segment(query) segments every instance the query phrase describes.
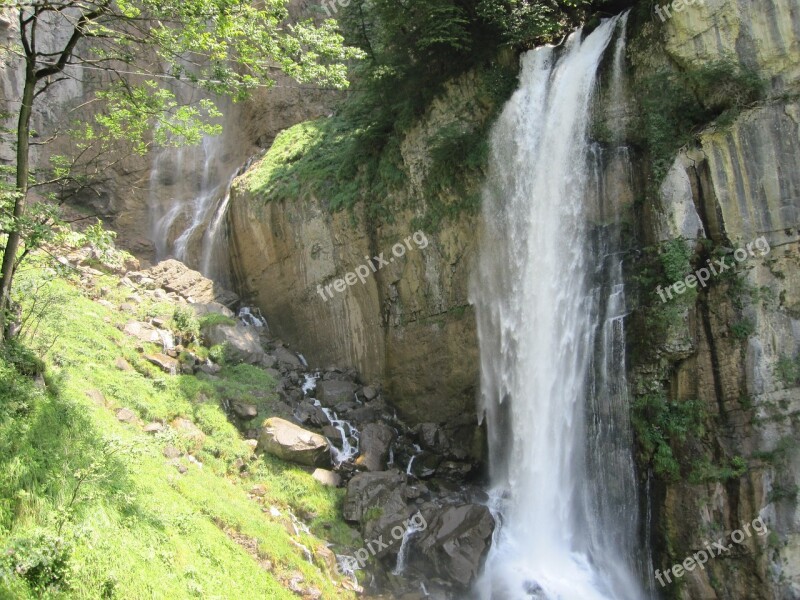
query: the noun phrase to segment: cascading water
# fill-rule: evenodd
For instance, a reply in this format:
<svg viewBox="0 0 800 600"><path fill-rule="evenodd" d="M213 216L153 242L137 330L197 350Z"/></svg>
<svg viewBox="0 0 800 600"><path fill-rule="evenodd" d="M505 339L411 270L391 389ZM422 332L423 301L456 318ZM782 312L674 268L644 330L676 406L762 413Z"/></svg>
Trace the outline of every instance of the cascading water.
<svg viewBox="0 0 800 600"><path fill-rule="evenodd" d="M623 320L626 311L617 219L602 214L615 208L602 205L601 175L596 165L602 154L588 142L588 127L599 64L618 26L624 36L625 19L609 19L583 40L580 30L569 37L563 48L542 47L523 56L520 88L507 104L492 133L490 172L483 199L484 239L471 289L471 300L476 307L481 353L482 411L488 427L492 482L490 506L499 524L475 594L482 599L637 600L647 597L637 580L638 516L625 380ZM590 227L590 215L602 224Z"/></svg>
<svg viewBox="0 0 800 600"><path fill-rule="evenodd" d="M157 261L173 256L224 287L231 286L225 223L233 180L250 164L227 160L231 153L228 147L229 138L224 136L205 137L199 147L177 148L165 148L155 156L150 182L150 221L151 236L155 245Z"/></svg>

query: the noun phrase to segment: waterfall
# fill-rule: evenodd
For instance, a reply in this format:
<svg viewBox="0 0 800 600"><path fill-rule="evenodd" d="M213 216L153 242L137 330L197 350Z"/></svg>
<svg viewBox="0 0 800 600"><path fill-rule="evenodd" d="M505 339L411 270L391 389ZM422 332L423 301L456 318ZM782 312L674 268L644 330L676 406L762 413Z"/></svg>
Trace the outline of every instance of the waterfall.
<svg viewBox="0 0 800 600"><path fill-rule="evenodd" d="M180 148L165 148L156 153L150 179L150 230L158 261L173 256L224 287L231 287L226 228L225 224L233 180L249 166L249 161L243 164L230 159L229 136L206 136L198 147Z"/></svg>
<svg viewBox="0 0 800 600"><path fill-rule="evenodd" d="M469 294L477 315L481 360L481 412L487 423L492 480L490 507L499 524L475 593L479 598L570 600L639 600L646 597L638 582L638 509L625 377L624 318L626 310L617 207L604 205L600 167L604 154L589 142L588 130L599 65L616 29L624 30L624 17L607 20L584 39L580 30L571 35L562 48L542 47L523 55L520 88L507 104L492 132L490 169L483 200L484 239ZM614 79L618 78L624 41L617 43Z"/></svg>

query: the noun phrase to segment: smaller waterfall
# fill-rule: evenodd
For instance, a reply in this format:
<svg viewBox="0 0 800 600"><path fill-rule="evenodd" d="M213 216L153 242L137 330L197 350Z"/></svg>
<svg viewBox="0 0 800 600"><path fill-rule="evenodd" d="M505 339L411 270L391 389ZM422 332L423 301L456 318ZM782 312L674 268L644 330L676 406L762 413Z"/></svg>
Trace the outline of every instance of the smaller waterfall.
<svg viewBox="0 0 800 600"><path fill-rule="evenodd" d="M398 553L396 566L392 573L397 576L404 574L407 565L408 557L410 550L410 546L411 540L415 534L425 529L425 526L417 522L416 515L422 515L418 512L414 517L408 521L408 526L404 533Z"/></svg>
<svg viewBox="0 0 800 600"><path fill-rule="evenodd" d="M333 440L328 439L333 460L335 465L339 466L354 459L358 455L359 451L360 432L349 422L339 418L337 414L331 409L322 407L318 400L315 400L315 405L320 407L323 412L332 426L337 429L340 435L341 449L336 446Z"/></svg>

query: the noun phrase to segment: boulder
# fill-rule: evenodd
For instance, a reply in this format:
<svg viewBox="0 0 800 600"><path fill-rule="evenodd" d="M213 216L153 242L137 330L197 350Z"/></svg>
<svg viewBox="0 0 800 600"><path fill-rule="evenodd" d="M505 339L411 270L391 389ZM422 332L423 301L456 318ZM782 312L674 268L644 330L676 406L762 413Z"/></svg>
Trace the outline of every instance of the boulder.
<svg viewBox="0 0 800 600"><path fill-rule="evenodd" d="M257 332L252 329L240 324L232 325L217 324L204 328L203 333L204 342L209 346L221 344L226 344L226 354L232 361L250 364L257 364L261 362L265 355Z"/></svg>
<svg viewBox="0 0 800 600"><path fill-rule="evenodd" d="M316 396L322 403L331 406L339 403L353 401L355 393L359 386L352 382L336 380L317 381Z"/></svg>
<svg viewBox="0 0 800 600"><path fill-rule="evenodd" d="M365 400L370 401L374 400L378 395L378 391L376 387L370 386L365 386L362 391Z"/></svg>
<svg viewBox="0 0 800 600"><path fill-rule="evenodd" d="M166 292L172 292L191 302L207 304L216 303L229 307L238 302L238 296L232 292L224 289L198 272L190 269L182 263L173 259L168 259L143 272L143 275L154 280L157 287L163 288Z"/></svg>
<svg viewBox="0 0 800 600"><path fill-rule="evenodd" d="M475 504L462 504L422 510L428 525L413 542L415 551L410 553L411 560L410 565L429 577L441 578L452 582L464 589L469 588L477 575L483 560L489 548L495 525L494 520L487 506Z"/></svg>
<svg viewBox="0 0 800 600"><path fill-rule="evenodd" d="M385 468L389 453L390 446L395 437L395 431L383 423L370 423L362 429L360 437L360 455L356 461L356 465L365 467L369 471L380 471Z"/></svg>
<svg viewBox="0 0 800 600"><path fill-rule="evenodd" d="M303 368L302 363L296 354L284 347L277 347L274 352L274 356L278 363L293 369Z"/></svg>
<svg viewBox="0 0 800 600"><path fill-rule="evenodd" d="M161 337L156 327L149 323L135 321L131 321L126 324L123 329L123 332L128 335L136 338L143 342L161 344Z"/></svg>
<svg viewBox="0 0 800 600"><path fill-rule="evenodd" d="M191 420L181 417L175 419L171 422L171 426L178 432L179 436L192 444L190 450L195 452L200 450L204 444L206 437L202 430L200 430Z"/></svg>
<svg viewBox="0 0 800 600"><path fill-rule="evenodd" d="M274 417L266 420L260 432L257 449L287 461L309 466L330 466L330 457L328 441L322 436L304 429L286 420Z"/></svg>
<svg viewBox="0 0 800 600"><path fill-rule="evenodd" d="M258 415L258 407L255 405L246 403L239 401L235 401L232 405L232 411L240 418L246 420L250 420L254 418Z"/></svg>
<svg viewBox="0 0 800 600"><path fill-rule="evenodd" d="M161 353L157 353L153 354L147 354L143 356L146 360L162 369L163 371L172 375L176 375L181 367L180 362L176 359Z"/></svg>
<svg viewBox="0 0 800 600"><path fill-rule="evenodd" d="M317 468L312 475L313 478L323 485L329 487L338 487L341 483L341 477L339 474L329 470Z"/></svg>
<svg viewBox="0 0 800 600"><path fill-rule="evenodd" d="M116 418L121 422L135 425L141 422L137 414L133 411L127 408L119 408L115 413Z"/></svg>
<svg viewBox="0 0 800 600"><path fill-rule="evenodd" d="M203 317L212 314L219 314L231 318L235 318L235 313L224 305L218 302L214 302L204 303L196 302L190 304L197 317Z"/></svg>
<svg viewBox="0 0 800 600"><path fill-rule="evenodd" d="M397 470L359 473L349 481L343 507L344 520L361 522L367 520L371 513L376 514L385 512L387 506L392 510L398 508L405 508L405 503L401 498L400 507L392 496L397 492L404 494L406 477Z"/></svg>

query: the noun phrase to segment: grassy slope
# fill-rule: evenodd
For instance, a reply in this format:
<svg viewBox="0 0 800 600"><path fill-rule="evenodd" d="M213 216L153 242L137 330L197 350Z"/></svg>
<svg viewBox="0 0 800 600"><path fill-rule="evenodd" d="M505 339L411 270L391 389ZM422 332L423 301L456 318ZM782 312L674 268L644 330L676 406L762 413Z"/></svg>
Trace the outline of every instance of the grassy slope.
<svg viewBox="0 0 800 600"><path fill-rule="evenodd" d="M269 413L269 391L274 384L265 372L245 366L227 367L218 379L190 376L166 376L140 358L136 341L116 329L131 317L92 302L80 288L57 279L37 292L38 301L51 296L56 300L29 343L50 348L46 355L48 392L36 387L28 378L19 376L5 360L0 361L0 553L0 598L298 598L287 588L291 579L302 576L301 589L316 588L327 598L349 598L353 595L335 583L331 565L318 554L326 545L316 534L341 543L353 543L353 532L338 519L341 491L321 487L304 471L270 459L249 463L249 475L241 476L233 463L238 459L249 461L250 451L219 407L223 398L260 398L261 415ZM113 411L121 406L133 409L146 421L156 419L169 422L178 415L192 420L208 435L202 448L194 452L202 467L183 458L176 459L189 469L183 476L162 453L167 444L186 450L196 445L171 428L155 436L117 420ZM41 553L58 546L58 530L71 550L66 569L53 568L67 579L60 589L35 590L36 570L29 571L28 581L7 573L31 555L42 564ZM288 509L310 522L312 535L294 533ZM138 312L169 315L170 306L142 303ZM10 555L2 550L27 539L34 539L33 548ZM107 276L95 282L95 289L116 286L116 280ZM135 368L124 372L113 365L121 355ZM313 551L315 564L308 563L300 543ZM38 579L46 586L54 578L47 574ZM105 397L89 398L88 390L99 391ZM40 272L28 273L29 281L40 278ZM261 491L258 496L247 493L258 485ZM111 296L124 293L115 288Z"/></svg>

